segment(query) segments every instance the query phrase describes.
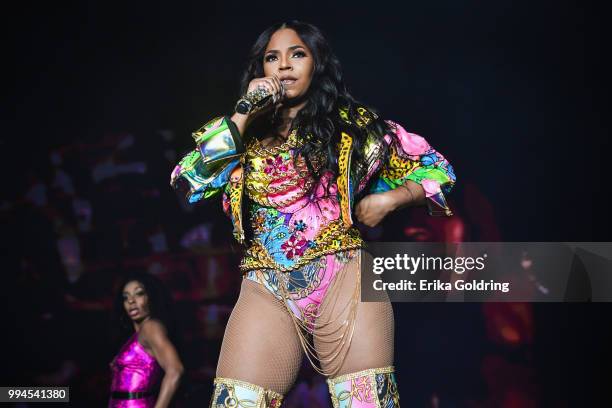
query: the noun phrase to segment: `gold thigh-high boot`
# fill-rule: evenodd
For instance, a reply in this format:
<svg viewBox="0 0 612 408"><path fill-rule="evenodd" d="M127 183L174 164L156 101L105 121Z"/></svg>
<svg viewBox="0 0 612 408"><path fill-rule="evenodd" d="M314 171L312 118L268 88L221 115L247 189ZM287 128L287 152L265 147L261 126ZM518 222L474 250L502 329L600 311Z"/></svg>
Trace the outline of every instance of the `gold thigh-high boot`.
<svg viewBox="0 0 612 408"><path fill-rule="evenodd" d="M369 369L343 375L327 380L329 390L334 408L399 408L399 395L393 366L379 368Z"/></svg>
<svg viewBox="0 0 612 408"><path fill-rule="evenodd" d="M279 408L283 399L283 395L271 390L267 390L260 386L243 381L228 378L216 377L214 380L214 391L210 405L211 408Z"/></svg>

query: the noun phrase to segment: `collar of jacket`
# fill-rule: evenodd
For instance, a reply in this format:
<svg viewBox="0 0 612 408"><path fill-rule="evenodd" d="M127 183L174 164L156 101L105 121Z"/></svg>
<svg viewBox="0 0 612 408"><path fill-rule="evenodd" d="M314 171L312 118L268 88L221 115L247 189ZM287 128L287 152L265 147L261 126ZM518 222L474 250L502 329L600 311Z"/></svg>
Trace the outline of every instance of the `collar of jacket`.
<svg viewBox="0 0 612 408"><path fill-rule="evenodd" d="M380 154L382 151L380 144L372 134L368 132L366 139L361 148L365 162L365 166L353 166L351 162L354 148L352 136L345 132L341 132L338 153L338 163L339 173L337 179L341 217L346 228L353 226L352 211L355 195L359 187L363 187L358 185L360 181L375 171L375 167L379 165ZM354 109L355 113L351 116L348 107L340 107L339 112L340 118L346 123L365 130L378 116L373 112L362 106L358 106Z"/></svg>

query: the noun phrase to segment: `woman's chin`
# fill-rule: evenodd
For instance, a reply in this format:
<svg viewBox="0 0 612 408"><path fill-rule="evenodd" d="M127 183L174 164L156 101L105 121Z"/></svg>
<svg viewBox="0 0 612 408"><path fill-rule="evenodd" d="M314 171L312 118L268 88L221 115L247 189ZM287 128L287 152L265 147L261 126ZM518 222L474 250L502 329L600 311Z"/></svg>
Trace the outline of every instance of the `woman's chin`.
<svg viewBox="0 0 612 408"><path fill-rule="evenodd" d="M305 95L292 90L292 91L286 93L286 95L281 104L281 107L290 107L301 104L305 99Z"/></svg>
<svg viewBox="0 0 612 408"><path fill-rule="evenodd" d="M138 315L131 317L132 322L137 323L141 323L149 316L145 316Z"/></svg>

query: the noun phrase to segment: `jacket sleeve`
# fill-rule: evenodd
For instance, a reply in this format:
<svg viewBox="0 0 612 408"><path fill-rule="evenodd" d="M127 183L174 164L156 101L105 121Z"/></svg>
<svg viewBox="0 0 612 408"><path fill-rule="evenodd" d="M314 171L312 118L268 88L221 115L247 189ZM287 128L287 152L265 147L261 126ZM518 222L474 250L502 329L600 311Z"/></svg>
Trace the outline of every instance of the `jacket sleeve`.
<svg viewBox="0 0 612 408"><path fill-rule="evenodd" d="M427 206L430 215L442 215L451 216L452 212L447 203L446 196L451 190L456 180L453 168L443 155L431 147L423 137L407 131L398 124L388 121L395 130L395 134L387 135L385 139L389 145L389 159L387 163L383 163L381 170L372 184L370 189L370 193L384 192L397 188L408 180L412 180L422 186L425 192Z"/></svg>
<svg viewBox="0 0 612 408"><path fill-rule="evenodd" d="M225 189L232 172L240 163L240 159L244 151L240 135L234 123L227 116L214 118L192 134L197 147L183 157L172 172L170 184L176 188L181 181L187 183L189 190L187 197L188 203L194 203L200 200L214 196Z"/></svg>

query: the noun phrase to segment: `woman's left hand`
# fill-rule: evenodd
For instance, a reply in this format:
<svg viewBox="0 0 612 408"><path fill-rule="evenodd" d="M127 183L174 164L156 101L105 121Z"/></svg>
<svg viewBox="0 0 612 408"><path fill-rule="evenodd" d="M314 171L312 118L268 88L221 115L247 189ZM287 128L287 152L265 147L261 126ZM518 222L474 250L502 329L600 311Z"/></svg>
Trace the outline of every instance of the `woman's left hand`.
<svg viewBox="0 0 612 408"><path fill-rule="evenodd" d="M367 226L372 227L376 226L383 220L386 215L394 210L396 206L396 200L387 193L374 193L366 196L357 203L355 210L355 215L358 220Z"/></svg>

